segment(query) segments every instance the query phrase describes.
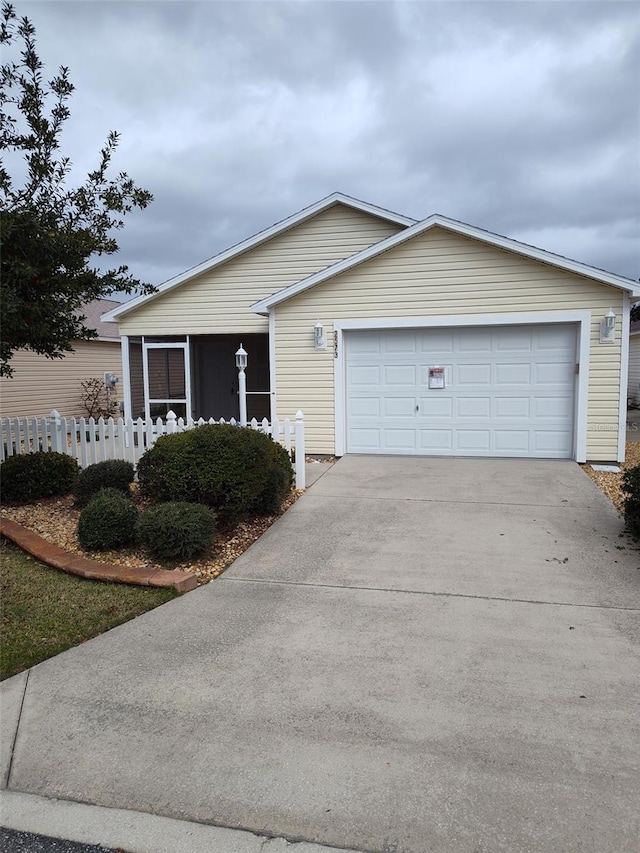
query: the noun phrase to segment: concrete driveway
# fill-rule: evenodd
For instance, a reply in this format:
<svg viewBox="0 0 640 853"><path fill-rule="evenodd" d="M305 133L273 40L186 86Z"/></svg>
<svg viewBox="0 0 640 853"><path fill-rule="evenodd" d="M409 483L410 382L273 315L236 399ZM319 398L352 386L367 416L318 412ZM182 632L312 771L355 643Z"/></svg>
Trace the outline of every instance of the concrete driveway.
<svg viewBox="0 0 640 853"><path fill-rule="evenodd" d="M485 460L345 457L323 476L221 579L14 678L13 722L19 720L8 785L11 790L169 816L288 838L380 853L518 853L526 851L617 853L638 850L640 787L639 665L640 555L621 535L622 523L614 509L575 463L560 461Z"/></svg>

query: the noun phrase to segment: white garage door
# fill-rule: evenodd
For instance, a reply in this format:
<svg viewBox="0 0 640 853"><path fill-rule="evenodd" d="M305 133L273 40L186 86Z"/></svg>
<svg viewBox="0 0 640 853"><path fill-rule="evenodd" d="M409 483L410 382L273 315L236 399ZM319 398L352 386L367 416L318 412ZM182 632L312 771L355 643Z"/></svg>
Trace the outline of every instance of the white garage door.
<svg viewBox="0 0 640 853"><path fill-rule="evenodd" d="M354 453L544 457L570 458L573 454L574 396L576 353L576 334L574 325L550 325L532 326L476 327L411 330L355 331L346 333L347 451ZM429 368L444 367L444 388L430 387Z"/></svg>

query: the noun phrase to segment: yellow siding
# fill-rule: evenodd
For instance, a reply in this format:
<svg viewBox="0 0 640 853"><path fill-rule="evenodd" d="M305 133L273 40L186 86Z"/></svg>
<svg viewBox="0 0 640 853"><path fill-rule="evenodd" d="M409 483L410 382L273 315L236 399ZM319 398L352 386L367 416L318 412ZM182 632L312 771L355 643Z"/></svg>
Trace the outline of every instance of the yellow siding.
<svg viewBox="0 0 640 853"><path fill-rule="evenodd" d="M331 345L334 321L357 318L381 318L533 312L557 310L590 310L592 314L587 454L590 460L613 460L617 458L620 352L619 330L616 344L599 345L599 321L610 308L620 317L624 300L619 290L442 229L434 229L406 242L363 264L284 302L275 308L276 322L277 410L282 417L302 408L305 415L309 453L324 454L334 452L334 354L331 346L325 351L313 350L313 324L320 318Z"/></svg>
<svg viewBox="0 0 640 853"><path fill-rule="evenodd" d="M122 384L122 367L120 342L87 341L75 343L75 351L64 358L52 360L29 351L17 351L12 359L14 374L12 379L0 378L0 417L16 417L47 416L55 407L64 417L83 416L88 415L81 403L81 382L92 377L103 379L105 372L114 372L121 380L115 391L116 398L120 399Z"/></svg>
<svg viewBox="0 0 640 853"><path fill-rule="evenodd" d="M402 227L337 203L327 210L212 270L168 292L120 319L120 333L124 335L157 335L231 333L267 333L269 321L251 312L250 306L257 301L372 244L398 232Z"/></svg>
<svg viewBox="0 0 640 853"><path fill-rule="evenodd" d="M630 336L629 349L629 362L628 385L628 396L640 404L640 334L635 334Z"/></svg>

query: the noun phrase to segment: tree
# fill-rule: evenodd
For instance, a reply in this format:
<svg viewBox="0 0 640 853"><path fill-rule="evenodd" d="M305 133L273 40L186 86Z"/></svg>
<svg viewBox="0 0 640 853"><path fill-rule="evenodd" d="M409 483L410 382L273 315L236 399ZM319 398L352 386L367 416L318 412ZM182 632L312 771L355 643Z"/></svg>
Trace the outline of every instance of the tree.
<svg viewBox="0 0 640 853"><path fill-rule="evenodd" d="M46 83L43 76L43 64L36 51L36 31L27 17L18 18L11 4L4 2L0 24L0 41L6 57L8 48L17 42L21 45L20 57L0 67L0 148L10 159L0 162L1 310L0 376L12 376L10 361L15 350L28 349L51 358L61 358L73 349L73 340L94 338L97 333L85 327L82 306L93 299L104 298L117 291L149 293L156 289L135 279L124 265L103 272L96 265L99 257L119 251L113 232L124 227L123 217L134 208L146 208L153 198L150 192L137 186L124 171L110 178L110 165L120 137L112 131L100 153L98 165L78 188L67 187L71 161L59 153L61 130L70 113L67 103L74 90L67 67L61 66L56 77ZM9 171L9 161L13 171L25 175L17 188Z"/></svg>

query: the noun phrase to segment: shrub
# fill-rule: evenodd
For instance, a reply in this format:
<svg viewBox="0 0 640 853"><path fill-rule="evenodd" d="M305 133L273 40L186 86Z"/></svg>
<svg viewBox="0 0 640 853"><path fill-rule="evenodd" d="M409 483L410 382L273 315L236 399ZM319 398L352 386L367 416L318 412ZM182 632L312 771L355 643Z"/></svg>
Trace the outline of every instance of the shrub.
<svg viewBox="0 0 640 853"><path fill-rule="evenodd" d="M634 538L640 540L640 464L625 471L622 480L622 488L625 495L623 503L623 508L627 530Z"/></svg>
<svg viewBox="0 0 640 853"><path fill-rule="evenodd" d="M68 494L73 490L74 482L80 469L76 461L71 457L63 453L41 451L31 454L9 457L1 464L2 489L3 499L29 503L41 498Z"/></svg>
<svg viewBox="0 0 640 853"><path fill-rule="evenodd" d="M80 515L77 531L78 539L82 547L87 550L105 550L118 547L129 543L134 539L138 517L138 513L133 503L117 489L103 489L91 499Z"/></svg>
<svg viewBox="0 0 640 853"><path fill-rule="evenodd" d="M268 473L266 486L253 504L252 511L258 514L272 514L278 511L284 499L291 490L293 483L293 469L289 455L283 446L270 440L267 450L268 460Z"/></svg>
<svg viewBox="0 0 640 853"><path fill-rule="evenodd" d="M205 425L182 433L163 436L143 456L138 464L138 478L142 494L158 502L181 501L206 504L214 509L221 523L227 524L252 514L270 511L275 503L286 491L291 466L268 436L255 430L228 425Z"/></svg>
<svg viewBox="0 0 640 853"><path fill-rule="evenodd" d="M129 462L117 460L110 460L97 463L89 466L79 474L74 487L74 494L76 503L81 506L85 506L92 497L102 489L109 488L114 488L128 495L130 486L134 478L134 466Z"/></svg>
<svg viewBox="0 0 640 853"><path fill-rule="evenodd" d="M170 502L156 505L145 511L140 518L138 526L138 534L141 544L156 558L162 560L187 560L203 552L211 544L215 531L215 515L207 506L184 502Z"/></svg>

